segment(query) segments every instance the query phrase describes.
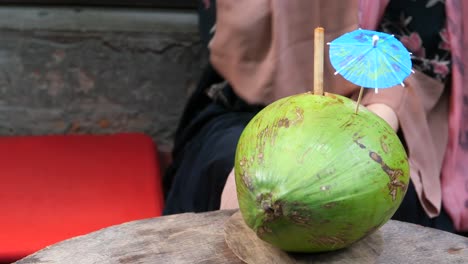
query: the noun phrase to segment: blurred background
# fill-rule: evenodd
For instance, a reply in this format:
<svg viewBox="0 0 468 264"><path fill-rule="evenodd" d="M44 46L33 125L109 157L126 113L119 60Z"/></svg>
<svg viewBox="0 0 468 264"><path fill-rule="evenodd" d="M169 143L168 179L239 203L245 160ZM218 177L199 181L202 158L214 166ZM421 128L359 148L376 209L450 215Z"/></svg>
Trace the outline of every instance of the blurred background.
<svg viewBox="0 0 468 264"><path fill-rule="evenodd" d="M5 1L0 0L0 135L30 135L86 133L143 132L152 137L163 155L171 150L172 138L179 117L188 96L195 86L206 58L206 49L199 39L197 10L199 1L193 0L28 0Z"/></svg>
<svg viewBox="0 0 468 264"><path fill-rule="evenodd" d="M171 161L170 155L175 131L187 99L196 86L207 59L207 48L200 38L197 10L202 2L193 0L58 0L6 1L0 0L0 252L0 263L10 263L58 241L131 220L160 216L163 202L160 182L165 169ZM107 135L133 133L114 137Z"/></svg>

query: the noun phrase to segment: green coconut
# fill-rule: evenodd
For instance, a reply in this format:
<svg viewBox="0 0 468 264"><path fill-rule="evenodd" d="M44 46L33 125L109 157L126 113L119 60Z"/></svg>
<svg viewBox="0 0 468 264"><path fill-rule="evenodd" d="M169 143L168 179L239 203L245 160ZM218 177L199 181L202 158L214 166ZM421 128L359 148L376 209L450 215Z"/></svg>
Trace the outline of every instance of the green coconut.
<svg viewBox="0 0 468 264"><path fill-rule="evenodd" d="M409 180L409 167L405 150L397 135L385 121L370 111L362 107L356 115L355 110L356 103L348 98L332 94L321 96L305 93L284 98L272 103L256 115L247 126L243 132L238 143L235 160L235 177L240 210L247 225L256 233L259 238L283 250L291 252L318 252L335 250L346 247L372 233L388 221L398 208L406 192Z"/></svg>

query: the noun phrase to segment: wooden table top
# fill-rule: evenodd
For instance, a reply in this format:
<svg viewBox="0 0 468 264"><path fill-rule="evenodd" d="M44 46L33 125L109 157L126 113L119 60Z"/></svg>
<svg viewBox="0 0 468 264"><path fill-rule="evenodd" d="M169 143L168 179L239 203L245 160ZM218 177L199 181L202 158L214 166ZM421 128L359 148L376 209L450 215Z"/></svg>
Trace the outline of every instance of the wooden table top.
<svg viewBox="0 0 468 264"><path fill-rule="evenodd" d="M20 264L33 263L98 263L103 264L112 263L244 263L231 250L225 241L225 233L224 228L226 223L236 211L230 210L196 214L191 213L147 219L125 223L100 230L86 235L73 238L48 247L16 262ZM416 225L391 220L377 231L380 245L370 245L375 258L371 259L367 258L364 263L464 263L468 263L468 238L437 230ZM337 252L313 255L307 263L363 263L355 253L351 256L352 249ZM305 263L292 261L291 263Z"/></svg>

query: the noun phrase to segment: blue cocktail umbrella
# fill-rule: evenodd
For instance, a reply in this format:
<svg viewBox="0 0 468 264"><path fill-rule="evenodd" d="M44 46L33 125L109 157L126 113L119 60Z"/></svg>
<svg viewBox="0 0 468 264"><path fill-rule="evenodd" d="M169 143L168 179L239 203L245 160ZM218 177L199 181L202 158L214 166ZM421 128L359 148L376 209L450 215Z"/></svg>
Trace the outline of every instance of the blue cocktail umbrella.
<svg viewBox="0 0 468 264"><path fill-rule="evenodd" d="M328 43L330 47L329 56L332 65L336 70L335 74L340 74L347 80L361 87L358 103L359 106L362 95L363 88L375 88L377 93L378 89L388 88L397 85L404 86L403 82L412 72L412 64L410 54L403 44L392 35L376 31L359 29L343 35Z"/></svg>

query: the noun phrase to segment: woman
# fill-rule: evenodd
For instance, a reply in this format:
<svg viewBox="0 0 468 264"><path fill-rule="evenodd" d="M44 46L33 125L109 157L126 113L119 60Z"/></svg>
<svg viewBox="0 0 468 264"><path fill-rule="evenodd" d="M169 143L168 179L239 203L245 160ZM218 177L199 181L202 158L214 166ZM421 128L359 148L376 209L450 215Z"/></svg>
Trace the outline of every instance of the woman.
<svg viewBox="0 0 468 264"><path fill-rule="evenodd" d="M411 184L403 203L393 218L454 232L468 231L468 201L467 188L468 166L462 161L468 161L468 150L465 138L466 129L462 114L468 107L468 93L463 69L468 59L466 52L462 48L462 43L468 43L468 37L461 29L468 28L468 24L463 13L468 14L468 3L458 0L374 1L304 0L288 1L270 0L242 1L217 0L216 32L210 44L210 59L215 69L231 85L234 96L248 105L266 105L282 97L306 91L312 87L313 57L313 30L317 25L326 29L326 41L330 41L344 33L359 28L376 29L395 34L412 52L416 72L405 81L406 88L398 87L382 90L377 94L369 92L364 95L362 103L384 119L399 133L408 150L410 165ZM331 65L326 62L324 86L326 91L340 94L356 99L359 88L334 74ZM221 208L237 207L234 182L231 173L225 185ZM431 30L415 35L410 31L425 28L427 21L420 21L430 16ZM425 46L419 45L418 35ZM239 123L241 127L246 125L244 120ZM218 176L222 179L226 178L225 174Z"/></svg>

